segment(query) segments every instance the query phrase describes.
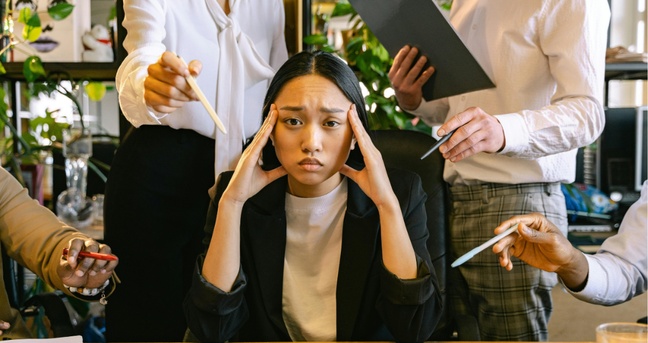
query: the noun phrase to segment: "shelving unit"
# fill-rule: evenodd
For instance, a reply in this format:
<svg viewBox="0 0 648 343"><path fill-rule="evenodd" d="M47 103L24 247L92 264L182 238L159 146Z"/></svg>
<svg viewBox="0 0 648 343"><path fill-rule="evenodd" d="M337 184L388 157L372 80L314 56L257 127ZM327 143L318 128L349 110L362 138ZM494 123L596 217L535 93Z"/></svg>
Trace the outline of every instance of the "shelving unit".
<svg viewBox="0 0 648 343"><path fill-rule="evenodd" d="M648 64L641 62L626 62L622 63L610 63L606 64L605 73L605 87L604 106L607 107L608 103L609 81L616 80L646 80L647 76Z"/></svg>
<svg viewBox="0 0 648 343"><path fill-rule="evenodd" d="M68 73L72 79L76 80L85 79L90 79L94 81L114 81L117 69L119 65L115 62L109 63L99 63L83 62L79 63L73 62L68 63L64 62L44 62L43 66L47 72L57 72L59 71ZM23 71L23 62L11 62L3 64L7 73L1 76L0 79L15 81L24 81Z"/></svg>

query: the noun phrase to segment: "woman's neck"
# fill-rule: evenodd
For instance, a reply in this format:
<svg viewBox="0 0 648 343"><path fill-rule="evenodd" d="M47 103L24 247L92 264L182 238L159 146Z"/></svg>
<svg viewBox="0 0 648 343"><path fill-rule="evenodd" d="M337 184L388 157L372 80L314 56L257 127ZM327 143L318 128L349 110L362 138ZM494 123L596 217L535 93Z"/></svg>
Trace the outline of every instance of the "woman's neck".
<svg viewBox="0 0 648 343"><path fill-rule="evenodd" d="M326 180L318 184L314 185L310 185L301 183L296 180L289 175L288 178L288 193L295 196L304 198L308 198L319 197L329 193L338 186L345 176L338 172Z"/></svg>
<svg viewBox="0 0 648 343"><path fill-rule="evenodd" d="M229 15L230 11L229 0L218 0L218 3L221 7L226 15Z"/></svg>

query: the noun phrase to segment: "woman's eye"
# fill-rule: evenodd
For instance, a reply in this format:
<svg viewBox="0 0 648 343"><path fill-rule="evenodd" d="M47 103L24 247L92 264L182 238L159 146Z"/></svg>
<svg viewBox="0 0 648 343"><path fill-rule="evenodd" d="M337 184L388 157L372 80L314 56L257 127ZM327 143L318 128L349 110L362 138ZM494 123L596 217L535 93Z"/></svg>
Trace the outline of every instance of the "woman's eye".
<svg viewBox="0 0 648 343"><path fill-rule="evenodd" d="M285 123L289 125L297 125L301 124L301 121L297 119L293 118L288 118L284 120Z"/></svg>
<svg viewBox="0 0 648 343"><path fill-rule="evenodd" d="M324 126L329 127L335 127L340 125L340 123L336 121L328 121L324 123Z"/></svg>

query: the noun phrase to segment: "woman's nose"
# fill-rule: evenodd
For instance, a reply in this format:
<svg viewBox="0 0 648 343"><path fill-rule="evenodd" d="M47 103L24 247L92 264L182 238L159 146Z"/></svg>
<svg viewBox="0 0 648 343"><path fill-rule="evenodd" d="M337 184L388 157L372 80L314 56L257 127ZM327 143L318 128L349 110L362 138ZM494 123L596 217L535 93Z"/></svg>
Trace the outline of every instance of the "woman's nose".
<svg viewBox="0 0 648 343"><path fill-rule="evenodd" d="M302 140L302 150L309 152L321 151L322 145L322 136L319 128L314 125L308 125L304 130L304 134Z"/></svg>

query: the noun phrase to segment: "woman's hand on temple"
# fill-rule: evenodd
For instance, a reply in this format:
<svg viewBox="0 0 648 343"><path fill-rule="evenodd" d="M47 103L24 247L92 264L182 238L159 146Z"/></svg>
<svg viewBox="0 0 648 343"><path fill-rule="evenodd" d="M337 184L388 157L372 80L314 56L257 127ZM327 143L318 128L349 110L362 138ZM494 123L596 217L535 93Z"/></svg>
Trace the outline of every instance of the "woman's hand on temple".
<svg viewBox="0 0 648 343"><path fill-rule="evenodd" d="M348 113L348 119L352 129L354 136L357 140L357 144L363 155L365 166L362 170L356 170L345 164L340 170L340 172L350 178L359 185L365 194L367 194L378 207L388 200L395 200L395 196L392 189L381 154L372 142L371 138L363 126L356 111L353 103ZM386 198L390 193L394 199Z"/></svg>
<svg viewBox="0 0 648 343"><path fill-rule="evenodd" d="M286 170L281 166L269 171L264 171L259 164L262 154L262 150L267 143L276 123L278 114L275 104L273 104L267 117L251 143L243 153L235 170L231 180L226 190L223 195L223 199L228 199L239 203L243 203L270 183L286 174Z"/></svg>

